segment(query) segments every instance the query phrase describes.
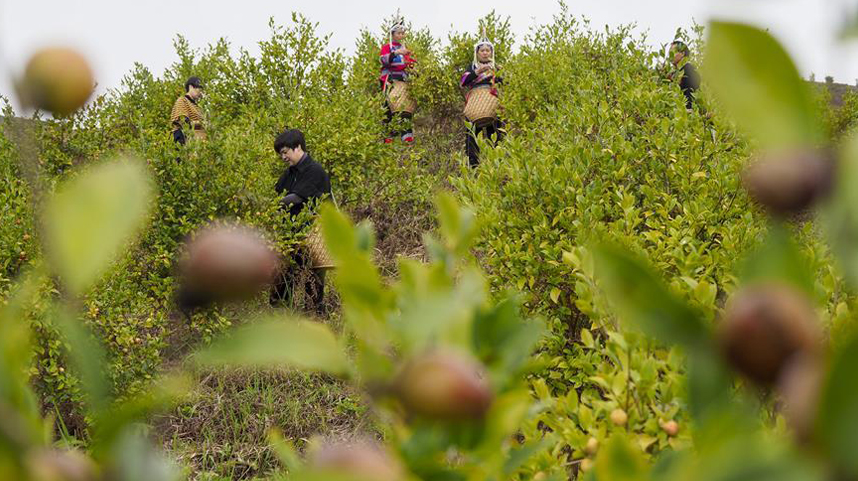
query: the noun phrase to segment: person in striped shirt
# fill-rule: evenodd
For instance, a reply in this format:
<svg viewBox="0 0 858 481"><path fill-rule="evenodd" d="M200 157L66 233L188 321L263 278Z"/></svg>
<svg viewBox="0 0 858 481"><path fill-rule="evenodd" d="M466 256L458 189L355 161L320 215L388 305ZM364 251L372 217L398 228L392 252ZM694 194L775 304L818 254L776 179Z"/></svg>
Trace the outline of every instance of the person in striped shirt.
<svg viewBox="0 0 858 481"><path fill-rule="evenodd" d="M185 86L186 93L177 99L174 105L171 113L172 135L175 142L184 145L188 139L183 128L187 126L189 130L193 131L194 137L204 140L206 137L206 133L204 125L204 115L197 103L203 96L203 86L201 81L197 76L192 76L186 81Z"/></svg>
<svg viewBox="0 0 858 481"><path fill-rule="evenodd" d="M382 90L386 92L392 82L396 81L409 82L409 70L417 61L411 57L411 51L402 44L406 36L407 31L402 19L396 19L391 27L390 32L390 41L382 46L380 54L381 70L380 82ZM387 111L385 123L389 125L399 116L402 130L392 129L389 137L385 139L385 143L391 143L394 136L400 136L404 142L413 142L412 114L408 112L394 113L390 105L386 100L385 105Z"/></svg>

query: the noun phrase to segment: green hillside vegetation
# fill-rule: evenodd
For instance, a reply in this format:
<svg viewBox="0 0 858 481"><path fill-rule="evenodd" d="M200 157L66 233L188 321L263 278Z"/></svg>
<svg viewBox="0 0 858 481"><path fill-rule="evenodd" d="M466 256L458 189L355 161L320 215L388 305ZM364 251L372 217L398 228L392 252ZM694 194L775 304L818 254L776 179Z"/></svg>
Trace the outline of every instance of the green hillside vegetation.
<svg viewBox="0 0 858 481"><path fill-rule="evenodd" d="M329 316L318 320L338 336L355 341L348 351L360 358L365 340L348 327L360 310L379 309L378 318L423 320L414 310L450 306L449 317L473 311L474 319L505 319L506 303L521 302L521 316L547 328L528 363L509 361L510 375L521 372L530 394L512 439L533 449L503 479L571 479L592 466L600 446L610 446L614 434L623 434L639 459L653 462L691 446L694 436L687 384L687 349L650 338L618 316L597 273L598 246L606 242L626 248L652 267L669 292L711 325L740 284L745 261L772 233L771 222L741 186L741 172L758 147L729 120L704 86L699 109L687 112L680 88L663 77L664 53L630 28L597 29L562 8L551 23L533 28L526 38L515 40L508 21L493 14L482 19L503 71L502 107L510 135L496 149L482 143L482 165L468 169L459 76L470 60L479 29L439 36L425 29L412 29L407 43L419 60L412 89L418 104L415 145L384 144L383 108L377 80L377 50L386 37L381 30L361 33L353 56L331 47L314 22L296 13L285 27L273 23L257 57L241 49L236 55L225 40L198 50L177 37L175 62L161 75L138 63L120 85L68 118L37 115L23 128L6 100L0 142L0 294L12 300L16 281L54 261L41 252L46 229L36 212L57 186L79 179L119 155L142 159L155 189L144 229L75 305L81 321L105 348L109 390L116 404L143 396L162 375L186 367L188 356L253 318L272 315L265 293L251 301L199 310L187 317L175 307L176 267L185 239L212 222L236 221L260 229L285 257L308 235L281 211L273 187L284 166L272 149L273 138L287 127L304 130L311 153L330 173L337 206L355 221L369 220L374 230L371 257L386 290L378 287L378 306L363 305L341 277L327 299ZM146 422L152 438L184 466L191 479L266 479L289 465L270 441L274 427L302 453L312 437L400 439L406 429L379 414L365 383L327 373L278 368L194 366L194 388ZM36 287L38 294L22 314L32 328L35 352L27 372L42 414L51 417L61 445L89 447L95 438L89 396L68 352L73 343L51 319L68 292L53 275ZM811 215L787 224L812 281L810 290L827 335L835 345L851 331L855 299ZM209 140L178 147L169 136L168 112L190 74L205 78ZM838 107L830 107L827 91L818 91L816 104L831 142L844 139L858 117L858 95L846 92ZM788 430L773 396L759 396L760 420L773 434ZM474 214L475 228L444 209L443 192ZM496 479L473 469L468 477L443 477L423 466L425 479ZM287 310L300 313L305 299L297 292ZM520 387L508 379L505 390L512 400ZM471 277L473 264L483 272L485 285ZM688 41L695 52L703 48L696 35ZM503 362L488 366L500 380Z"/></svg>

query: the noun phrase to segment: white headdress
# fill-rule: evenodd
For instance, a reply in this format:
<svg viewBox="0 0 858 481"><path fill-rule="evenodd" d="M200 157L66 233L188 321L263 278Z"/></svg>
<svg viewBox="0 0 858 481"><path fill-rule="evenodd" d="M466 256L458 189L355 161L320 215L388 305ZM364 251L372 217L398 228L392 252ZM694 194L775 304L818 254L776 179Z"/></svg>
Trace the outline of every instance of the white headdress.
<svg viewBox="0 0 858 481"><path fill-rule="evenodd" d="M495 64L495 49L493 44L488 40L485 27L483 27L482 32L482 36L480 40L475 44L474 51L474 55L473 62L474 68L478 67L480 63L478 54L480 47L485 46L490 47L492 53L490 62L493 68Z"/></svg>
<svg viewBox="0 0 858 481"><path fill-rule="evenodd" d="M401 15L399 9L396 14L390 25L389 32L391 34L396 31L406 31L405 19Z"/></svg>

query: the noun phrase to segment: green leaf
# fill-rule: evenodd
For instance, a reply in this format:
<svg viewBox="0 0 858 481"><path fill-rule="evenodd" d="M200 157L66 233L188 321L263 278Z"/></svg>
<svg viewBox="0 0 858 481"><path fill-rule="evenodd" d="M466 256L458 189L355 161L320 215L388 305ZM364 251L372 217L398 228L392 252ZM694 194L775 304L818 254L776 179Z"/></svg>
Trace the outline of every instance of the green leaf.
<svg viewBox="0 0 858 481"><path fill-rule="evenodd" d="M767 239L761 247L751 254L742 269L742 284L776 281L789 284L813 296L814 291L814 277L808 266L809 262L803 255L784 226L775 223L770 229Z"/></svg>
<svg viewBox="0 0 858 481"><path fill-rule="evenodd" d="M858 135L853 135L848 141L844 142L840 155L832 198L824 212L824 224L829 241L846 278L853 286L858 285L858 191L855 187L858 183Z"/></svg>
<svg viewBox="0 0 858 481"><path fill-rule="evenodd" d="M106 359L106 353L104 348L87 327L78 319L71 318L71 309L63 306L56 306L55 311L56 326L68 340L70 347L68 352L86 394L90 412L96 414L103 412L108 408L111 400L111 384L105 373Z"/></svg>
<svg viewBox="0 0 858 481"><path fill-rule="evenodd" d="M260 367L285 366L321 371L336 375L344 375L348 373L348 361L336 337L326 325L317 322L286 320L263 320L241 328L204 350L196 354L195 358L198 363L209 366L228 365Z"/></svg>
<svg viewBox="0 0 858 481"><path fill-rule="evenodd" d="M30 323L26 313L38 298L39 288L46 280L45 274L38 272L26 273L4 300L0 300L0 411L4 411L0 417L5 418L7 423L0 423L0 439L22 448L27 447L38 439L45 428L42 418L40 404L36 395L32 390L28 369L32 361L32 348Z"/></svg>
<svg viewBox="0 0 858 481"><path fill-rule="evenodd" d="M439 230L448 248L457 255L465 254L471 245L478 232L477 224L474 216L472 212L466 209L462 209L458 204L453 196L447 193L441 193L437 198L435 203L438 211L439 223Z"/></svg>
<svg viewBox="0 0 858 481"><path fill-rule="evenodd" d="M518 382L520 370L531 357L537 343L548 332L543 322L536 320L523 321L520 316L519 305L514 299L506 298L488 310L478 312L473 322L473 350L493 374L493 380L502 388L508 383Z"/></svg>
<svg viewBox="0 0 858 481"><path fill-rule="evenodd" d="M144 166L139 161L121 160L100 165L60 187L54 196L49 199L46 210L46 240L56 271L73 294L80 295L95 282L143 225L148 211L153 189Z"/></svg>
<svg viewBox="0 0 858 481"><path fill-rule="evenodd" d="M191 391L193 384L192 378L186 373L160 376L145 389L141 390L136 396L125 400L109 409L98 414L95 418L93 433L93 441L89 450L97 457L109 451L123 433L126 428L134 423L146 421L150 415L171 406L177 399Z"/></svg>
<svg viewBox="0 0 858 481"><path fill-rule="evenodd" d="M596 478L614 481L638 481L647 477L647 466L642 454L624 435L614 435L599 453L596 462Z"/></svg>
<svg viewBox="0 0 858 481"><path fill-rule="evenodd" d="M386 307L390 305L390 293L384 289L377 267L372 263L369 247L367 228L359 229L352 224L347 217L330 204L324 204L321 209L320 219L325 242L338 267L335 279L341 295L345 309L366 310L375 314L377 320L383 317ZM379 332L376 326L367 325L367 337Z"/></svg>
<svg viewBox="0 0 858 481"><path fill-rule="evenodd" d="M755 27L743 24L715 21L710 25L705 64L705 72L715 94L736 122L768 148L783 148L816 144L821 138L821 128L809 88L799 74L795 65L783 47L768 33Z"/></svg>
<svg viewBox="0 0 858 481"><path fill-rule="evenodd" d="M702 425L714 417L718 416L731 407L732 376L716 353L708 349L704 349L688 352L688 395L689 411L696 422Z"/></svg>
<svg viewBox="0 0 858 481"><path fill-rule="evenodd" d="M639 327L647 334L666 344L676 343L695 348L709 344L709 333L702 321L690 307L671 293L667 289L648 268L625 252L616 247L602 247L596 252L597 264L597 272L610 302L618 311L622 320L631 322Z"/></svg>
<svg viewBox="0 0 858 481"><path fill-rule="evenodd" d="M818 437L839 467L854 477L858 476L858 459L855 448L858 444L858 385L854 378L858 368L858 337L851 340L840 352L835 359L825 386L822 391L818 422L816 432Z"/></svg>

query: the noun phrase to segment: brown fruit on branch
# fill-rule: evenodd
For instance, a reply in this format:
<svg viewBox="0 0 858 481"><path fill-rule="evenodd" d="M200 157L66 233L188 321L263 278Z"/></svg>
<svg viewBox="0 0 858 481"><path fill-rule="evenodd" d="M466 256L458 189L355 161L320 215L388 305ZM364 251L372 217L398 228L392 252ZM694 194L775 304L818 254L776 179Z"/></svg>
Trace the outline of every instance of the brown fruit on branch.
<svg viewBox="0 0 858 481"><path fill-rule="evenodd" d="M660 424L662 429L669 437L674 437L678 434L679 430L679 426L677 422L672 420Z"/></svg>
<svg viewBox="0 0 858 481"><path fill-rule="evenodd" d="M79 451L67 450L40 450L27 455L25 465L31 481L93 481L97 479L95 464L85 455Z"/></svg>
<svg viewBox="0 0 858 481"><path fill-rule="evenodd" d="M187 252L179 266L182 280L182 294L185 298L195 300L190 304L205 304L209 302L241 300L251 297L273 282L279 266L278 256L257 232L241 227L217 227L204 230L187 246Z"/></svg>
<svg viewBox="0 0 858 481"><path fill-rule="evenodd" d="M627 423L628 419L628 414L622 409L618 408L611 412L610 417L612 423L618 426L623 426Z"/></svg>
<svg viewBox="0 0 858 481"><path fill-rule="evenodd" d="M18 91L21 102L27 106L45 110L59 116L69 115L83 106L92 94L95 84L92 70L84 57L75 50L62 47L44 48L35 53L28 62L23 76L18 83Z"/></svg>
<svg viewBox="0 0 858 481"><path fill-rule="evenodd" d="M444 351L433 351L409 361L398 374L394 382L394 390L398 398L409 413L418 416L441 420L483 419L493 400L493 393L487 381L484 367L476 360L456 352Z"/></svg>
<svg viewBox="0 0 858 481"><path fill-rule="evenodd" d="M382 447L368 442L361 442L354 445L338 444L326 445L320 448L312 457L312 465L314 469L328 473L349 475L355 478L376 481L401 481L405 479L402 467L384 451Z"/></svg>
<svg viewBox="0 0 858 481"><path fill-rule="evenodd" d="M766 157L757 161L744 170L742 180L744 186L754 200L765 207L770 213L780 216L787 216L804 211L829 192L832 184L835 163L833 155L829 151L805 149Z"/></svg>
<svg viewBox="0 0 858 481"><path fill-rule="evenodd" d="M581 460L579 467L580 471L585 473L591 471L594 465L594 464L592 460L588 458L586 458Z"/></svg>
<svg viewBox="0 0 858 481"><path fill-rule="evenodd" d="M804 294L789 286L778 284L763 284L742 289L730 299L723 319L719 328L719 337L721 348L727 360L737 371L760 385L769 386L776 382L789 361L798 354L814 355L821 349L821 336L813 306Z"/></svg>

